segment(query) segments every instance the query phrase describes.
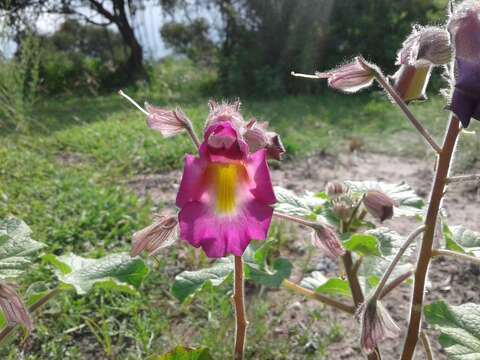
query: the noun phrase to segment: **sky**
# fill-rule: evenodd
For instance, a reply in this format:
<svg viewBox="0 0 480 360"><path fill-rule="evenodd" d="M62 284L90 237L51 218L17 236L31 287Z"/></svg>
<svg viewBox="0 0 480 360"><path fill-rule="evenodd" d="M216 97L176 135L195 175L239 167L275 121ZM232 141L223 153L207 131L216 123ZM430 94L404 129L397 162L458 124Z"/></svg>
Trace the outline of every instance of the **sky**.
<svg viewBox="0 0 480 360"><path fill-rule="evenodd" d="M155 60L172 53L166 46L160 35L159 30L163 22L162 10L157 6L147 3L146 8L138 10L133 21L134 29L137 37L144 49L146 58ZM42 14L39 18L36 24L37 30L42 34L51 34L57 30L64 20L64 16L52 14ZM12 56L16 48L15 42L4 39L0 41L4 54L8 57ZM85 7L84 14L94 15L89 9ZM91 16L93 20L100 21L100 17ZM110 28L116 32L116 27L112 24Z"/></svg>

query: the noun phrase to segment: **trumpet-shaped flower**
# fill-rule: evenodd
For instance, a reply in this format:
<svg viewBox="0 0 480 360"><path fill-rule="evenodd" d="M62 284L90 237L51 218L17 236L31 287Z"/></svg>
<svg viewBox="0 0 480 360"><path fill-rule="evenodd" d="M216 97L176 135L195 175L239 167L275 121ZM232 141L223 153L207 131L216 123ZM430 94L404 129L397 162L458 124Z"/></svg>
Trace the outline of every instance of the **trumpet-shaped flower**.
<svg viewBox="0 0 480 360"><path fill-rule="evenodd" d="M176 201L177 206L181 209L179 215L180 237L196 247L202 247L207 256L214 258L223 257L229 254L241 256L251 240L265 240L273 213L272 205L276 202L266 160L268 151L264 148L250 154L248 146L242 136L240 127L243 122L237 105L225 106L221 110L215 103L211 103L211 113L207 121L203 142L200 147L198 157L187 155L185 159L184 170Z"/></svg>
<svg viewBox="0 0 480 360"><path fill-rule="evenodd" d="M449 107L451 111L455 113L462 123L463 127L468 128L471 118L480 120L480 57L479 53L480 49L480 4L476 1L465 1L459 5L452 15L448 27L452 37L455 50L455 64L454 89Z"/></svg>

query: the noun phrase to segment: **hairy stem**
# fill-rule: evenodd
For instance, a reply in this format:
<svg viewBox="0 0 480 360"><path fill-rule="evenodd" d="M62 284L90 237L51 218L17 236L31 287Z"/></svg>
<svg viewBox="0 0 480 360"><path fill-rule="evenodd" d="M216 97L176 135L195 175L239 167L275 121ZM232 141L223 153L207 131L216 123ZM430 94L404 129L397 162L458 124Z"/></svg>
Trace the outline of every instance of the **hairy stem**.
<svg viewBox="0 0 480 360"><path fill-rule="evenodd" d="M245 303L244 298L244 288L243 265L242 256L234 256L234 288L233 299L235 308L236 326L236 330L234 350L234 360L243 360L245 346L246 334L248 323L246 319Z"/></svg>
<svg viewBox="0 0 480 360"><path fill-rule="evenodd" d="M383 299L385 297L392 291L400 285L411 276L413 275L413 271L408 271L400 275L391 281L386 285L385 286L379 296L380 299Z"/></svg>
<svg viewBox="0 0 480 360"><path fill-rule="evenodd" d="M446 256L455 258L456 259L463 260L475 263L476 264L480 264L480 258L473 256L456 252L448 250L439 249L436 249L432 250L432 257L442 256Z"/></svg>
<svg viewBox="0 0 480 360"><path fill-rule="evenodd" d="M43 296L38 300L36 302L29 306L28 311L29 309L29 313L32 313L36 311L62 291L58 288L55 288ZM7 325L0 333L0 346L5 341L12 332L16 329L18 325Z"/></svg>
<svg viewBox="0 0 480 360"><path fill-rule="evenodd" d="M447 179L447 183L463 182L472 181L480 182L480 174L473 174L471 175L461 175L450 177Z"/></svg>
<svg viewBox="0 0 480 360"><path fill-rule="evenodd" d="M430 343L428 337L424 331L421 331L420 336L421 341L425 351L425 353L427 360L432 360L434 359L433 354Z"/></svg>
<svg viewBox="0 0 480 360"><path fill-rule="evenodd" d="M319 223L314 222L306 220L302 218L295 216L277 212L276 211L272 214L277 218L297 223L301 225L302 225L316 229L320 228L324 226Z"/></svg>
<svg viewBox="0 0 480 360"><path fill-rule="evenodd" d="M419 336L422 314L423 301L425 289L425 283L432 254L432 248L436 223L443 196L453 154L459 132L459 120L455 116L451 116L444 140L443 148L438 157L438 164L432 189L428 208L425 223L426 228L424 233L421 247L417 262L414 280L414 287L410 310L410 314L409 325L402 355L401 360L412 360Z"/></svg>
<svg viewBox="0 0 480 360"><path fill-rule="evenodd" d="M389 265L387 269L383 275L372 296L372 299L378 299L382 292L382 291L395 267L397 265L404 253L408 248L412 242L412 241L416 239L418 235L422 233L425 229L425 226L421 226L411 233L399 250Z"/></svg>
<svg viewBox="0 0 480 360"><path fill-rule="evenodd" d="M282 283L282 286L299 294L311 299L316 300L325 304L328 305L352 315L355 313L355 309L353 306L347 305L343 303L323 295L311 290L305 288L295 283L285 279Z"/></svg>
<svg viewBox="0 0 480 360"><path fill-rule="evenodd" d="M396 103L407 118L430 145L437 153L440 153L442 150L432 137L428 132L416 118L410 110L405 102L395 89L390 85L388 81L378 68L373 67L360 57L358 57L358 60L362 66L369 70L374 72L375 77L378 82Z"/></svg>

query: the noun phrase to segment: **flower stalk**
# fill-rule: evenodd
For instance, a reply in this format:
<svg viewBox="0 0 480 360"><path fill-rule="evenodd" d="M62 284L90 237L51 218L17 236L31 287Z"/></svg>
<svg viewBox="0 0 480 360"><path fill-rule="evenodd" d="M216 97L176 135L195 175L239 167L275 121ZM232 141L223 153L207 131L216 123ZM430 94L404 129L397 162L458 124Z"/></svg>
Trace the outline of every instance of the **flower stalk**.
<svg viewBox="0 0 480 360"><path fill-rule="evenodd" d="M244 296L244 286L243 265L242 256L234 256L234 291L232 299L233 299L235 309L236 329L234 351L234 360L244 360L244 354L246 334L248 323L246 319L246 314Z"/></svg>
<svg viewBox="0 0 480 360"><path fill-rule="evenodd" d="M444 139L443 147L438 156L437 168L431 194L425 222L426 229L423 235L422 243L417 262L414 280L414 288L410 311L409 325L401 359L404 360L411 360L414 354L415 348L419 339L426 278L429 266L433 253L432 249L437 218L443 197L453 155L460 129L460 121L456 116L451 115L446 133Z"/></svg>
<svg viewBox="0 0 480 360"><path fill-rule="evenodd" d="M405 102L395 89L392 87L384 76L380 71L368 65L363 59L359 58L360 63L367 68L373 70L375 78L378 82L395 102L403 112L407 118L425 139L435 151L439 154L442 150L432 137L428 132L416 118L410 110Z"/></svg>
<svg viewBox="0 0 480 360"><path fill-rule="evenodd" d="M355 307L351 306L330 298L321 294L311 290L303 287L291 281L287 280L283 280L282 285L283 287L311 299L316 300L325 304L333 307L346 313L353 315L355 312Z"/></svg>
<svg viewBox="0 0 480 360"><path fill-rule="evenodd" d="M473 256L452 251L448 250L440 249L434 249L432 252L432 257L445 256L452 257L459 260L463 260L471 262L480 265L480 258Z"/></svg>

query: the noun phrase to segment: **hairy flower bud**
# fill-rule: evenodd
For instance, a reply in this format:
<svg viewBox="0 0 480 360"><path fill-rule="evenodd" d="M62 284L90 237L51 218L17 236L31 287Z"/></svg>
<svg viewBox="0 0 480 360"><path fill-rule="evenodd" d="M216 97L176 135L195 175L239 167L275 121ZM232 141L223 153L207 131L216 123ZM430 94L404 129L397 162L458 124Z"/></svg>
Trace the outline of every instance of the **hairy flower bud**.
<svg viewBox="0 0 480 360"><path fill-rule="evenodd" d="M335 201L332 207L332 210L335 215L340 219L344 221L346 221L350 218L353 209L352 206L348 204L343 201Z"/></svg>
<svg viewBox="0 0 480 360"><path fill-rule="evenodd" d="M147 119L147 123L148 127L161 133L163 137L168 138L176 135L183 132L187 129L192 127L190 120L186 116L181 109L177 108L175 111L167 110L155 107L150 105L146 102L145 106L148 113Z"/></svg>
<svg viewBox="0 0 480 360"><path fill-rule="evenodd" d="M131 256L133 257L138 255L145 250L149 256L153 256L161 249L169 246L174 242L175 242L178 236L178 221L176 216L165 216L161 215L156 217L155 222L147 227L137 232L133 236L132 243Z"/></svg>
<svg viewBox="0 0 480 360"><path fill-rule="evenodd" d="M334 229L329 226L321 226L315 230L312 234L312 244L323 251L325 255L332 258L336 258L345 254L345 251L339 239L337 234Z"/></svg>
<svg viewBox="0 0 480 360"><path fill-rule="evenodd" d="M450 62L452 55L452 47L450 43L450 38L449 34L445 29L438 27L420 27L416 26L404 42L402 48L397 55L397 65L425 66L444 65Z"/></svg>
<svg viewBox="0 0 480 360"><path fill-rule="evenodd" d="M376 347L384 340L387 338L393 338L399 335L399 329L384 306L382 305L380 301L374 300L368 300L359 307L357 314L361 324L361 347L364 352L368 354L373 352Z"/></svg>
<svg viewBox="0 0 480 360"><path fill-rule="evenodd" d="M393 217L394 208L394 204L393 200L384 193L380 191L373 190L366 193L363 199L363 203L368 212L373 216L378 219L382 222Z"/></svg>
<svg viewBox="0 0 480 360"><path fill-rule="evenodd" d="M4 313L5 319L8 325L15 325L19 324L23 325L26 329L30 331L32 327L31 321L27 310L21 299L13 288L5 283L1 282L0 285L0 307Z"/></svg>
<svg viewBox="0 0 480 360"><path fill-rule="evenodd" d="M332 181L334 182L328 182L326 186L325 192L329 197L334 199L341 195L345 193L346 189L344 185L340 182Z"/></svg>
<svg viewBox="0 0 480 360"><path fill-rule="evenodd" d="M394 82L393 86L405 102L426 99L426 90L430 78L432 67L434 66L447 64L451 59L452 53L452 49L448 32L442 28L436 27L420 27L416 26L404 42L402 48L397 55L397 65L401 65L399 69L392 77Z"/></svg>
<svg viewBox="0 0 480 360"><path fill-rule="evenodd" d="M375 74L373 70L374 66L370 64L372 67L365 66L361 63L366 61L358 58L355 58L354 60L329 71L325 72L316 72L315 75L319 78L324 78L328 79L328 85L333 88L348 93L353 93L370 86L373 82Z"/></svg>
<svg viewBox="0 0 480 360"><path fill-rule="evenodd" d="M252 153L260 149L264 148L267 150L267 154L269 158L277 160L281 160L283 153L285 153L285 149L279 136L276 132L267 131L268 122L257 123L256 119L251 119L245 127L245 131L243 135L245 140L249 147L249 151Z"/></svg>

